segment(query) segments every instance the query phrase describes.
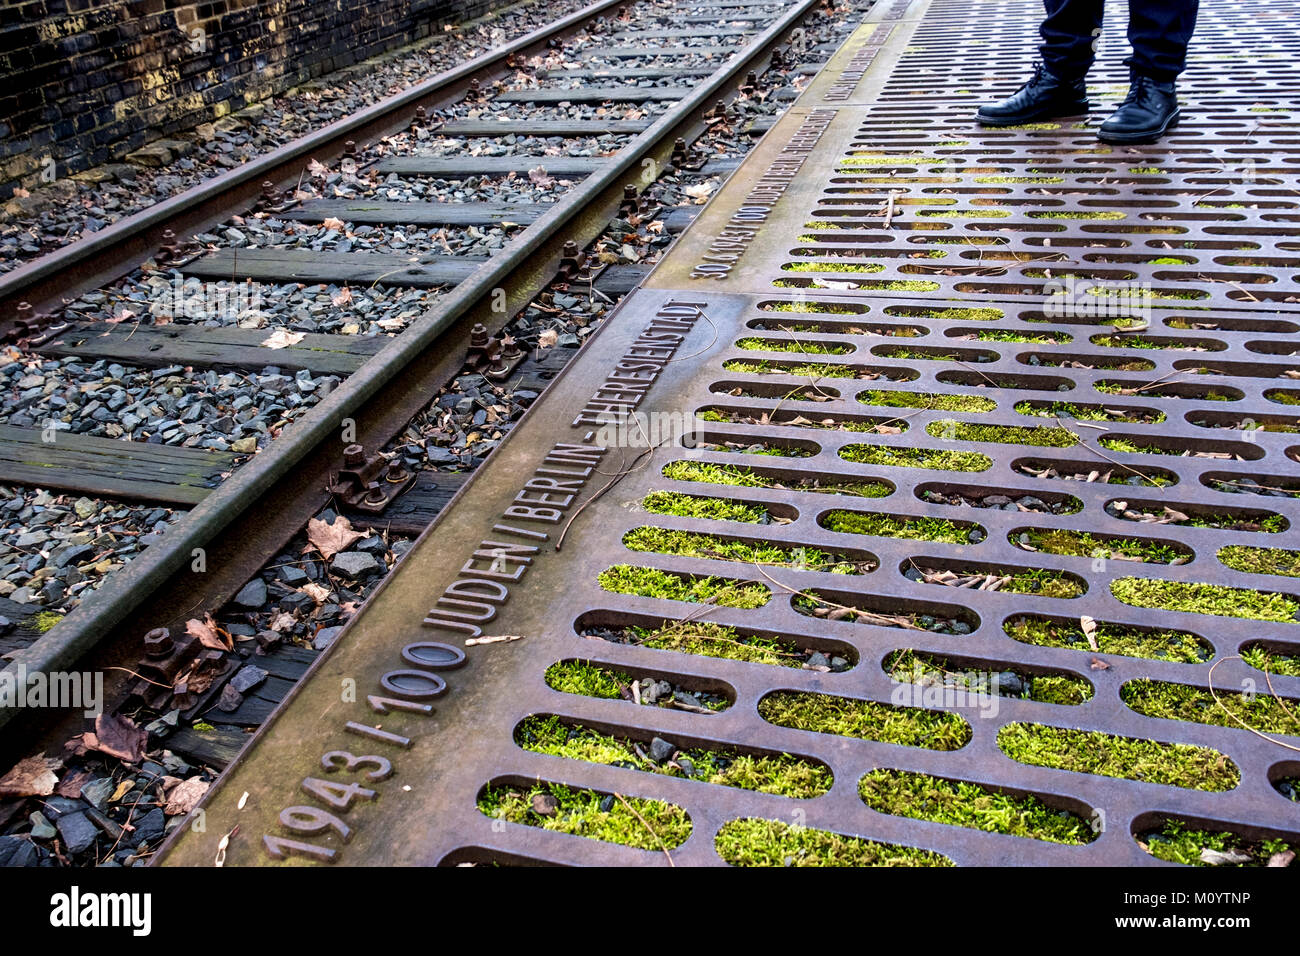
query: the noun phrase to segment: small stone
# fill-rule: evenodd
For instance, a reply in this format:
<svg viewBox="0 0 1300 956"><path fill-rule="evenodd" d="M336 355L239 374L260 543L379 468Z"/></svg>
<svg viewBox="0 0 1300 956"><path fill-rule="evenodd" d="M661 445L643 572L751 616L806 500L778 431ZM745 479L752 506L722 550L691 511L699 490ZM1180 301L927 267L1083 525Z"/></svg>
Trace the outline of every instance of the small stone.
<svg viewBox="0 0 1300 956"><path fill-rule="evenodd" d="M996 677L997 692L1004 696L1020 696L1024 690L1024 683L1014 672L1005 671L999 673Z"/></svg>
<svg viewBox="0 0 1300 956"><path fill-rule="evenodd" d="M805 667L809 669L830 669L830 660L825 654L818 652L814 652L805 663Z"/></svg>
<svg viewBox="0 0 1300 956"><path fill-rule="evenodd" d="M83 813L66 814L58 818L56 826L65 846L70 853L77 854L87 849L94 843L99 831L92 821Z"/></svg>
<svg viewBox="0 0 1300 956"><path fill-rule="evenodd" d="M81 786L80 796L94 807L102 809L105 803L115 790L117 786L111 778L101 778Z"/></svg>
<svg viewBox="0 0 1300 956"><path fill-rule="evenodd" d="M56 828L38 811L30 814L29 819L32 825L31 835L32 839L41 840L49 840L54 838L57 834Z"/></svg>
<svg viewBox="0 0 1300 956"><path fill-rule="evenodd" d="M260 608L267 602L267 586L264 580L259 576L255 576L234 596L233 603L241 607L252 609Z"/></svg>
<svg viewBox="0 0 1300 956"><path fill-rule="evenodd" d="M601 801L599 805L600 812L608 813L612 810L615 803L615 798L613 794L607 794Z"/></svg>
<svg viewBox="0 0 1300 956"><path fill-rule="evenodd" d="M230 680L229 685L240 694L244 694L264 681L268 675L267 671L256 666L250 664L245 666Z"/></svg>
<svg viewBox="0 0 1300 956"><path fill-rule="evenodd" d="M649 749L649 757L656 763L662 763L671 758L676 749L675 745L657 736L652 738Z"/></svg>
<svg viewBox="0 0 1300 956"><path fill-rule="evenodd" d="M343 628L339 626L323 628L318 631L313 639L312 645L315 650L323 650L332 643Z"/></svg>
<svg viewBox="0 0 1300 956"><path fill-rule="evenodd" d="M39 863L41 855L36 846L28 838L12 835L0 836L0 867L13 867L34 866Z"/></svg>
<svg viewBox="0 0 1300 956"><path fill-rule="evenodd" d="M154 843L162 838L165 833L166 817L162 808L155 808L143 816L136 825L135 831L130 837L133 846L137 846L141 843Z"/></svg>
<svg viewBox="0 0 1300 956"><path fill-rule="evenodd" d="M677 758L675 762L685 775L689 777L695 775L696 769L692 761L686 757L682 756Z"/></svg>
<svg viewBox="0 0 1300 956"><path fill-rule="evenodd" d="M242 694L228 683L222 689L216 705L218 709L226 713L231 713L238 709L242 704L244 699Z"/></svg>
<svg viewBox="0 0 1300 956"><path fill-rule="evenodd" d="M374 556L365 552L354 551L337 554L331 563L331 569L345 575L354 580L371 573L381 570L381 566Z"/></svg>
<svg viewBox="0 0 1300 956"><path fill-rule="evenodd" d="M558 802L555 797L549 794L539 793L532 796L531 803L532 811L541 816L548 817L554 815L558 810Z"/></svg>

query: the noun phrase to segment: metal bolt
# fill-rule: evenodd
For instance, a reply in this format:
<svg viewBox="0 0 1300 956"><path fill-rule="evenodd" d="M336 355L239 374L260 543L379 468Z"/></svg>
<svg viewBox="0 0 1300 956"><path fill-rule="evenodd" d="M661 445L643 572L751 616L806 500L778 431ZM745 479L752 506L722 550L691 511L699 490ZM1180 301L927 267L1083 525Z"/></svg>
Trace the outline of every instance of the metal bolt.
<svg viewBox="0 0 1300 956"><path fill-rule="evenodd" d="M379 487L377 483L372 483L369 487L365 497L365 501L370 504L383 504L387 499L387 494Z"/></svg>
<svg viewBox="0 0 1300 956"><path fill-rule="evenodd" d="M423 106L417 106L415 110L414 125L423 126L427 120L427 109Z"/></svg>
<svg viewBox="0 0 1300 956"><path fill-rule="evenodd" d="M355 141L349 140L344 143L344 156L348 158L355 159L357 154L356 144Z"/></svg>
<svg viewBox="0 0 1300 956"><path fill-rule="evenodd" d="M486 346L489 340L489 334L485 325L479 323L474 326L471 331L471 347L476 347L480 348Z"/></svg>
<svg viewBox="0 0 1300 956"><path fill-rule="evenodd" d="M174 648L174 643L167 628L162 627L149 630L143 637L144 652L147 659L156 660L165 658L171 654Z"/></svg>
<svg viewBox="0 0 1300 956"><path fill-rule="evenodd" d="M362 445L354 443L346 446L343 453L344 464L349 467L355 467L364 464L365 460L364 450Z"/></svg>

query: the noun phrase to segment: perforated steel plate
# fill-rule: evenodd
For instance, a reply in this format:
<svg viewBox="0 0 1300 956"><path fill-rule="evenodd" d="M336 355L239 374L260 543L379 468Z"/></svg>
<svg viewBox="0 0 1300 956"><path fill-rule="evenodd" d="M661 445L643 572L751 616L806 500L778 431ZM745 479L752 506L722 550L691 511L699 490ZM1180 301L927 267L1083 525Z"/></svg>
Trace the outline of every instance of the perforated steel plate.
<svg viewBox="0 0 1300 956"><path fill-rule="evenodd" d="M1271 694L1265 674L1239 659L1249 647L1300 655L1300 581L1248 571L1223 548L1295 548L1300 515L1299 76L1293 4L1203 2L1198 57L1183 82L1184 119L1177 132L1153 147L1102 148L1090 131L1104 116L1023 130L979 130L970 120L983 99L1020 83L1033 52L1038 3L1012 1L882 3L714 199L642 290L634 292L427 534L208 799L206 834L186 833L165 856L168 863L209 863L220 835L234 827L227 863L271 863L262 836L302 841L309 849L277 847L291 862L331 856L340 863L431 864L469 861L667 864L667 855L542 828L549 808L520 822L492 819L476 807L486 786L525 792L539 781L623 798L659 798L690 815L690 835L668 854L676 865L720 864L715 836L731 820L769 820L930 851L958 864L1159 865L1138 841L1170 819L1252 840L1300 834L1300 809L1273 784L1300 775L1299 739L1216 721L1213 702L1189 702L1185 720L1139 714L1134 681ZM793 757L834 783L818 795L798 797L529 751L516 733L537 714L634 742L648 754L656 735L682 750ZM1032 797L1086 825L1078 846L873 811L858 793L863 776L882 769L965 782L1018 798ZM920 710L936 722L934 731L894 743L876 722L859 736L778 726L772 703L791 691ZM718 713L638 705L559 691L544 676L557 661L582 660L704 692ZM734 628L738 637L775 638L794 657L781 667L608 640L628 629L699 620ZM324 776L321 760L329 752L378 753L393 763L391 776L344 769L345 757L324 758L374 792L340 815L352 832L307 832L303 779ZM1077 698L931 694L891 670L898 651L945 662L948 670L1003 675L999 682L1063 678ZM741 581L750 608L612 592L600 573L621 564L677 575L677 581ZM1027 764L1013 741L1066 730L1065 758L1087 755L1090 737L1124 737L1112 750L1159 745L1152 765L1091 765L1091 773ZM770 523L652 514L644 505L657 490L741 502ZM437 699L417 642L518 635L519 640L476 646ZM654 442L681 421L696 423L698 447L613 443L602 422L640 412ZM1198 613L1153 606L1145 596L1171 585L1215 584L1241 590ZM694 557L630 549L664 531L711 535L717 540ZM1108 40L1093 78L1095 99L1115 103L1120 43ZM792 563L736 560L735 543L784 549ZM1125 656L1117 628L1140 645L1160 644L1160 658ZM712 484L709 465L744 469L744 485ZM1176 756L1200 761L1200 778L1165 774ZM1271 693L1300 698L1300 678L1272 676ZM799 667L816 650L830 669ZM1025 571L1050 587L1021 586Z"/></svg>

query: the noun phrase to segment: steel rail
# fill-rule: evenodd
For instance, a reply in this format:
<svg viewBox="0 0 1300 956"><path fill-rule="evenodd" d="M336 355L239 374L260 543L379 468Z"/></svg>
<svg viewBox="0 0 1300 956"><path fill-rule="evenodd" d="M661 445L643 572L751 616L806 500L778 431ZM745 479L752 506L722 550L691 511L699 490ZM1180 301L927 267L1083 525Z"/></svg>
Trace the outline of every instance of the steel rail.
<svg viewBox="0 0 1300 956"><path fill-rule="evenodd" d="M17 304L25 300L38 312L53 312L81 293L113 281L159 250L165 230L181 236L200 232L248 209L260 194L264 181L282 188L296 182L305 163L312 158L324 161L341 157L347 142L374 141L404 128L417 107L433 108L440 102L456 102L469 87L469 80L495 72L504 75L505 60L514 55L524 54L572 32L609 9L627 4L628 0L598 0L576 12L452 68L278 148L246 164L223 173L0 276L0 333L11 327Z"/></svg>
<svg viewBox="0 0 1300 956"><path fill-rule="evenodd" d="M507 246L503 253L485 263L279 437L267 449L242 466L153 545L116 574L34 644L13 654L9 671L25 668L28 674L69 668L88 654L145 601L187 567L196 552L278 487L295 483L295 466L337 436L344 420L360 418L369 402L379 399L405 373L437 360L430 352L457 321L494 316L504 324L503 313L494 313L489 306L495 289L511 288L506 318L549 282L560 257L560 249L578 221L597 224L593 237L622 199L624 182L641 183L642 161L650 157L663 164L675 141L750 70L754 69L821 0L799 0L677 105L624 147L608 166L585 179ZM22 713L18 708L0 709L0 728ZM520 293L520 284L534 292Z"/></svg>

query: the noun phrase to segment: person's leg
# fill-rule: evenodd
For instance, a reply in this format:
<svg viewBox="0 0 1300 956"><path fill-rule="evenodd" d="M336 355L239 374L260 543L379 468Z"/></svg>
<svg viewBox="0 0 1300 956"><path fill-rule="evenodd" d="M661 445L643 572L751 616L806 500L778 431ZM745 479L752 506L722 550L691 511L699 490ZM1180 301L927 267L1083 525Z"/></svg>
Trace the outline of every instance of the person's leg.
<svg viewBox="0 0 1300 956"><path fill-rule="evenodd" d="M1071 80L1085 75L1095 59L1095 42L1102 28L1104 4L1103 0L1044 0L1046 16L1040 27L1041 40L1040 55L1049 72L1062 79ZM1139 0L1132 0L1135 7Z"/></svg>
<svg viewBox="0 0 1300 956"><path fill-rule="evenodd" d="M1040 48L1042 62L1037 64L1030 80L1008 98L981 106L975 117L980 124L992 126L1012 126L1043 119L1086 114L1089 108L1084 77L1095 56L1094 43L1102 22L1103 0L1044 0L1046 16L1040 28L1043 43Z"/></svg>
<svg viewBox="0 0 1300 956"><path fill-rule="evenodd" d="M1195 27L1199 0L1130 0L1128 38L1132 47L1132 55L1125 61L1133 73L1144 75L1161 82L1173 81L1185 69L1186 51Z"/></svg>
<svg viewBox="0 0 1300 956"><path fill-rule="evenodd" d="M1130 66L1131 82L1129 94L1114 114L1103 123L1098 131L1099 138L1109 143L1132 144L1152 142L1177 124L1180 118L1175 81L1185 66L1186 49L1194 30L1198 0L1130 0L1129 37L1133 50L1126 62Z"/></svg>

